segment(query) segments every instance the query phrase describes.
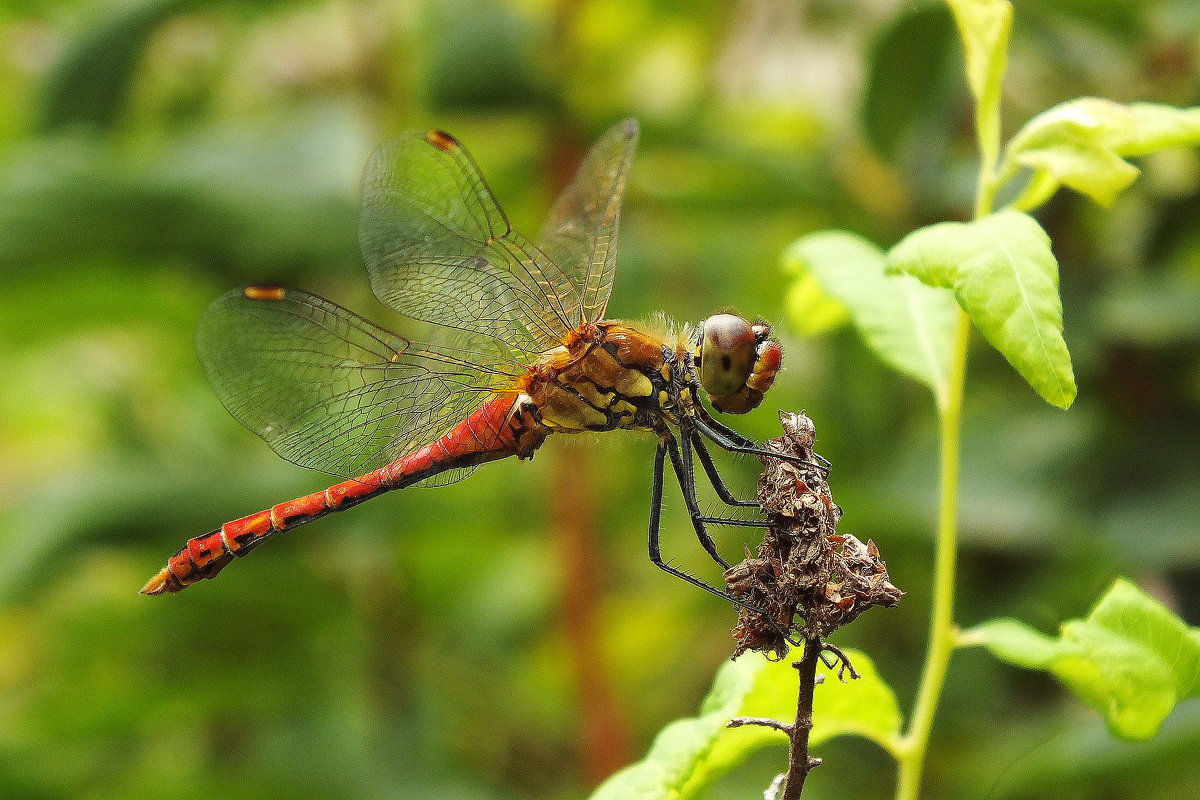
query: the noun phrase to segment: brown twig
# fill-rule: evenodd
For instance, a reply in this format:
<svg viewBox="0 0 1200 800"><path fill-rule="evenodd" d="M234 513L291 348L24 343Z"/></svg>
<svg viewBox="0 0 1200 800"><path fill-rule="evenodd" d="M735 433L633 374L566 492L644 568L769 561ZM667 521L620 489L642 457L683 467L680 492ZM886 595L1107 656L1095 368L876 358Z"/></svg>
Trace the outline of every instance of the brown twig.
<svg viewBox="0 0 1200 800"><path fill-rule="evenodd" d="M847 683L844 674L848 672L851 679L859 679L861 676L854 668L852 664L844 652L836 646L826 642L821 644L822 651L833 653L839 663L838 676L840 682Z"/></svg>
<svg viewBox="0 0 1200 800"><path fill-rule="evenodd" d="M813 769L821 764L821 759L812 757L809 752L809 739L813 724L812 713L815 687L819 681L817 666L820 656L826 647L817 636L805 639L802 659L792 664L799 674L799 685L795 723L788 724L770 718L752 717L740 717L730 720L726 727L734 728L749 725L758 725L779 730L789 737L789 761L781 793L776 796L782 800L798 800L808 775ZM844 655L838 652L844 666L849 667Z"/></svg>
<svg viewBox="0 0 1200 800"><path fill-rule="evenodd" d="M823 646L819 638L805 639L804 653L801 660L792 664L799 672L799 684L796 720L790 735L789 764L780 800L797 800L800 796L806 779L810 771L821 764L821 759L809 756L809 738L813 723L812 711L815 686L817 682L816 668Z"/></svg>

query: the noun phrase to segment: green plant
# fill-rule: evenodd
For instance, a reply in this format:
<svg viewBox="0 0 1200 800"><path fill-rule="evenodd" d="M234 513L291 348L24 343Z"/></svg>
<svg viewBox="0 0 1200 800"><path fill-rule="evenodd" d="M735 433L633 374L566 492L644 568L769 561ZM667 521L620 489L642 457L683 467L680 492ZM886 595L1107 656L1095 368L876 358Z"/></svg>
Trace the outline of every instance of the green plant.
<svg viewBox="0 0 1200 800"><path fill-rule="evenodd" d="M930 388L940 428L940 494L928 650L913 711L903 726L897 699L863 652L851 655L863 679L817 692L812 745L839 734L856 734L877 742L898 762L897 800L918 798L932 728L953 651L980 644L1004 662L1051 673L1088 705L1101 712L1112 734L1131 741L1151 738L1177 702L1200 694L1200 630L1190 628L1131 582L1117 578L1086 619L1064 623L1059 639L1048 638L1013 620L993 620L963 632L954 623L962 401L972 329L977 329L1047 402L1066 410L1077 393L1070 354L1064 341L1057 263L1047 234L1032 215L1062 186L1108 206L1140 173L1126 158L1200 142L1200 110L1081 97L1036 115L1002 147L999 107L1013 13L1008 0L948 0L963 45L967 78L974 99L979 168L972 220L943 222L915 230L886 252L855 234L831 230L801 237L786 250L785 264L797 274L796 311L832 323L848 318L880 360ZM777 738L769 729L727 731L723 725L732 715L789 718L794 708L792 669L752 656L724 667L698 717L677 722L662 731L646 759L610 780L594 797L688 797L751 750Z"/></svg>

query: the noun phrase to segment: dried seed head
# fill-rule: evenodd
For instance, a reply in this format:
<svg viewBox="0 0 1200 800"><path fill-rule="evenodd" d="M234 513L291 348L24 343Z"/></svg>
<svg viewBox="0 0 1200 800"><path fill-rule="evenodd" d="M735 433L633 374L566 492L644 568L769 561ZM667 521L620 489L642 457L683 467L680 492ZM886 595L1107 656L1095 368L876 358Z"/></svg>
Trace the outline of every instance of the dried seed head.
<svg viewBox="0 0 1200 800"><path fill-rule="evenodd" d="M886 567L874 542L863 543L853 536L836 533L842 510L833 502L826 478L827 468L812 450L816 429L807 415L780 412L784 435L764 443L767 449L802 459L803 464L764 457L765 468L759 482L758 499L770 524L755 556L750 556L724 573L730 595L767 612L763 614L742 608L733 634L737 644L734 657L747 650L757 650L777 659L789 651L785 631L807 637L825 637L873 605L895 606L903 593L890 583Z"/></svg>

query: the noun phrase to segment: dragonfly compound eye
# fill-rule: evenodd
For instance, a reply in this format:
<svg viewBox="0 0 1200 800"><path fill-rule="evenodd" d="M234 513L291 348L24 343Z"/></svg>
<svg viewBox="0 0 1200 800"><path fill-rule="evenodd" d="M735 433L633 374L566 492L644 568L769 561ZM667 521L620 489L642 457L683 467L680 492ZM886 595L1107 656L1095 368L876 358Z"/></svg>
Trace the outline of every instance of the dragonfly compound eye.
<svg viewBox="0 0 1200 800"><path fill-rule="evenodd" d="M701 336L699 366L701 384L710 396L715 409L725 413L745 413L760 405L764 393L772 384L781 364L782 352L778 344L768 339L770 328L765 325L752 325L743 318L728 314L720 314L709 318L704 324Z"/></svg>
<svg viewBox="0 0 1200 800"><path fill-rule="evenodd" d="M706 392L716 401L734 395L745 385L753 370L757 345L751 325L743 318L729 314L718 314L708 318L703 325L700 348L700 381Z"/></svg>

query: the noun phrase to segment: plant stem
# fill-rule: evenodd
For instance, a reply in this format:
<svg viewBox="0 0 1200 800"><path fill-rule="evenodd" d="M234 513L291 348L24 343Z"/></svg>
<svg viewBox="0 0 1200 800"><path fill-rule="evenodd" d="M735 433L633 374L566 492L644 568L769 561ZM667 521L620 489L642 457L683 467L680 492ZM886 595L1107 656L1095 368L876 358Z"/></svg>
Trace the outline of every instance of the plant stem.
<svg viewBox="0 0 1200 800"><path fill-rule="evenodd" d="M784 723L774 719L759 717L737 717L727 722L727 727L734 728L749 725L757 725L778 730L789 737L789 761L786 773L780 776L784 781L782 792L778 796L779 800L799 800L808 773L821 764L821 759L809 755L809 738L813 723L812 711L817 674L817 664L822 652L827 649L833 649L842 658L843 669L848 669L853 677L859 677L841 651L825 646L819 637L805 637L802 659L792 664L799 674L796 717L794 723Z"/></svg>
<svg viewBox="0 0 1200 800"><path fill-rule="evenodd" d="M958 310L948 389L943 406L939 408L941 441L940 509L937 535L929 646L915 706L908 730L897 744L896 751L899 767L896 800L917 800L929 737L957 632L953 621L957 541L957 494L959 478L960 436L963 392L971 324L968 315Z"/></svg>
<svg viewBox="0 0 1200 800"><path fill-rule="evenodd" d="M996 177L990 167L985 167L981 172L979 185L977 191L974 218L978 219L990 214L994 205L995 197L998 188Z"/></svg>
<svg viewBox="0 0 1200 800"><path fill-rule="evenodd" d="M809 735L813 725L812 710L816 679L817 662L823 648L819 637L805 637L804 652L801 660L792 664L799 672L799 686L796 718L790 734L789 763L785 785L779 800L797 800L800 796L807 776L813 768L821 763L819 759L812 758L809 753Z"/></svg>

